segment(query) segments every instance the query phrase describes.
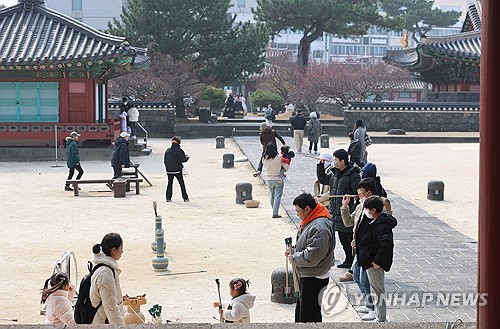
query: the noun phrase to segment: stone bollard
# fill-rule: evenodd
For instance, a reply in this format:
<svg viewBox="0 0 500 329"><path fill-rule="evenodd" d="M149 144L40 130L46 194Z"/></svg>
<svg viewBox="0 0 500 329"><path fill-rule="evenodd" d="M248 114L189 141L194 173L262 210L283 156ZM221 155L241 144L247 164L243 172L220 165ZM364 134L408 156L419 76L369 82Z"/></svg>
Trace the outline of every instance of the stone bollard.
<svg viewBox="0 0 500 329"><path fill-rule="evenodd" d="M252 200L252 184L247 182L242 182L244 183L237 183L235 188L236 192L236 203L239 204L244 204L245 199L246 200Z"/></svg>
<svg viewBox="0 0 500 329"><path fill-rule="evenodd" d="M224 136L217 136L216 139L216 149L223 148L225 148L225 140Z"/></svg>
<svg viewBox="0 0 500 329"><path fill-rule="evenodd" d="M320 148L329 148L329 135L327 134L322 134L320 137Z"/></svg>
<svg viewBox="0 0 500 329"><path fill-rule="evenodd" d="M164 257L164 247L163 249L164 241L164 233L163 229L159 229L157 230L156 231L156 240L157 244L156 257L152 260L152 264L153 268L157 271L166 271L169 264L168 258Z"/></svg>
<svg viewBox="0 0 500 329"><path fill-rule="evenodd" d="M427 199L432 200L440 201L444 200L444 182L436 180L434 180L428 182L428 186Z"/></svg>
<svg viewBox="0 0 500 329"><path fill-rule="evenodd" d="M293 279L293 273L291 267L288 271L288 280L291 293L286 296L285 297L286 274L286 270L283 268L277 268L272 272L271 279L272 290L271 297L271 301L276 303L291 304L296 303L296 298L294 294Z"/></svg>
<svg viewBox="0 0 500 329"><path fill-rule="evenodd" d="M161 216L157 216L155 219L155 234L157 230L162 229L162 218ZM151 247L154 252L156 252L156 240L151 243ZM164 240L164 247L164 251L166 248L166 243Z"/></svg>
<svg viewBox="0 0 500 329"><path fill-rule="evenodd" d="M223 168L233 168L234 166L234 154L224 154L223 157Z"/></svg>

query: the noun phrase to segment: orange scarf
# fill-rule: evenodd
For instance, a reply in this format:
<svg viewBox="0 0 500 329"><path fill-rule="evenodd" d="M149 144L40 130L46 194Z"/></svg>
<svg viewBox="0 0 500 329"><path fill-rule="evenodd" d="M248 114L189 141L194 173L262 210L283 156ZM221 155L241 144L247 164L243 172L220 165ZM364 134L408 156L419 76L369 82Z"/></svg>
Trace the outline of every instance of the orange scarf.
<svg viewBox="0 0 500 329"><path fill-rule="evenodd" d="M299 231L302 232L306 225L318 218L324 217L329 218L330 218L330 214L327 208L321 203L317 203L316 206L306 218L302 221L301 220Z"/></svg>

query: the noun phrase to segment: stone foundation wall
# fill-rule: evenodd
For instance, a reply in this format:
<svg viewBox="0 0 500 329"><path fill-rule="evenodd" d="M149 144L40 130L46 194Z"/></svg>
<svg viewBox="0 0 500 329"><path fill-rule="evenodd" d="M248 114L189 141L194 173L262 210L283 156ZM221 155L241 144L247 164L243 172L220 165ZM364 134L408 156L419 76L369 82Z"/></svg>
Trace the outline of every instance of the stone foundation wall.
<svg viewBox="0 0 500 329"><path fill-rule="evenodd" d="M171 137L174 135L175 117L175 109L139 108L140 115L139 116L139 122L148 132L150 138L155 137ZM119 113L119 109L114 108L110 108L108 112L108 118L118 118ZM139 127L138 132L138 136L143 137L143 133Z"/></svg>
<svg viewBox="0 0 500 329"><path fill-rule="evenodd" d="M344 123L348 128L353 127L358 119L361 119L369 131L387 131L390 129L403 129L407 131L434 132L479 132L479 111L402 111L354 110L344 110Z"/></svg>

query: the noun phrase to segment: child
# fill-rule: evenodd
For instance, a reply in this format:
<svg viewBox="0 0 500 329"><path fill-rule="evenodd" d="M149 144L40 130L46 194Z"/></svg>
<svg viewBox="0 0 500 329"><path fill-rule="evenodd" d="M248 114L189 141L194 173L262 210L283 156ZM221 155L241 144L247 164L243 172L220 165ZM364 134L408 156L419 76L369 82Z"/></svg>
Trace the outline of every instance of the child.
<svg viewBox="0 0 500 329"><path fill-rule="evenodd" d="M291 151L289 146L285 145L284 144L281 148L282 162L290 166L291 162L291 159L295 157L295 153L292 151ZM280 172L280 180L284 179L286 176L286 174L284 168L282 168Z"/></svg>
<svg viewBox="0 0 500 329"><path fill-rule="evenodd" d="M235 278L230 282L229 286L230 290L230 294L233 298L229 302L225 310L221 308L219 310L219 314L221 314L223 318L225 323L250 323L250 314L249 309L254 306L255 296L246 292L246 290L250 282L241 278ZM212 307L219 307L219 302L214 302Z"/></svg>
<svg viewBox="0 0 500 329"><path fill-rule="evenodd" d="M74 317L74 312L71 300L73 299L75 292L74 287L69 282L68 276L62 272L55 272L50 278L45 281L44 287L41 292L42 295L41 302L46 304L46 317L45 324L62 324L66 325L71 324L76 324ZM50 283L50 289L48 286Z"/></svg>

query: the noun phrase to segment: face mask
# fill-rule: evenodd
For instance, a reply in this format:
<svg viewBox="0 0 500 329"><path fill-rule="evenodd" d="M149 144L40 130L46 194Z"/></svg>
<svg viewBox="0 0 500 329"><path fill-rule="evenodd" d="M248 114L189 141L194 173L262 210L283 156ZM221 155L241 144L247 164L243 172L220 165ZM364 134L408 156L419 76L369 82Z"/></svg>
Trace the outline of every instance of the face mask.
<svg viewBox="0 0 500 329"><path fill-rule="evenodd" d="M335 168L339 169L339 167L338 160L335 160L334 158L333 164Z"/></svg>
<svg viewBox="0 0 500 329"><path fill-rule="evenodd" d="M368 210L365 209L364 212L366 216L370 219L373 219L373 215L370 214Z"/></svg>
<svg viewBox="0 0 500 329"><path fill-rule="evenodd" d="M332 162L330 161L325 161L324 164L325 169L326 168L332 165Z"/></svg>

